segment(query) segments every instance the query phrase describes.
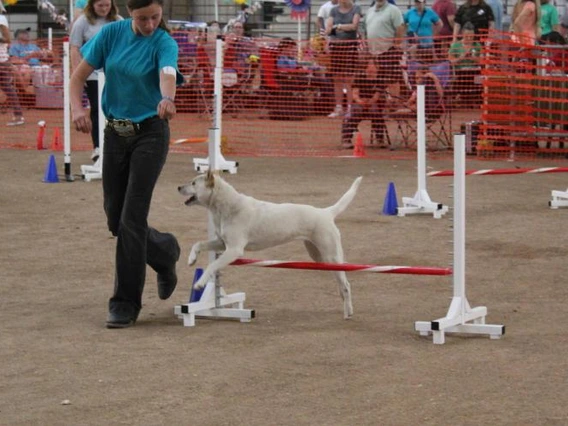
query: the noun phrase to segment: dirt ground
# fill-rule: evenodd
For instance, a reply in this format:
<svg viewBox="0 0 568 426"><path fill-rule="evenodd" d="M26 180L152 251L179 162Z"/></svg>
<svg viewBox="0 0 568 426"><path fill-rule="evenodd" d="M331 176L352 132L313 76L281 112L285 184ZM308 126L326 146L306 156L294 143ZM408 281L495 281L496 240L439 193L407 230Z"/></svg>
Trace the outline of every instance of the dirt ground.
<svg viewBox="0 0 568 426"><path fill-rule="evenodd" d="M356 273L349 274L353 290L355 316L345 322L336 284L330 273L229 266L221 277L227 292L244 291L247 295L246 306L257 310L253 322L199 320L195 328L186 328L173 313L174 306L187 301L194 268L185 264L191 243L206 237L207 215L201 207L186 208L175 188L194 176L191 156L171 153L155 193L149 222L158 229L175 233L183 247L178 287L169 301L158 300L154 274L149 269L143 308L135 328L108 331L104 326L107 302L113 287L114 241L106 230L100 181L51 184L41 183L49 152L0 150L1 303L0 388L0 425L307 425L351 426L366 425L512 425L568 425L568 337L566 329L568 289L565 278L568 249L561 230L565 229L567 209L549 210L550 190L567 188L565 174L467 177L467 234L466 273L467 293L471 306L488 306L487 323L507 325L503 339L448 335L444 346L414 332L414 321L430 321L446 315L452 293L451 277ZM400 218L380 214L389 181L395 182L398 197L413 196L417 186L416 162L361 159L301 159L239 158L239 173L224 177L240 191L261 199L326 206L334 203L358 175L364 176L360 191L349 209L338 220L348 262L384 265L449 266L451 261L450 215L438 220L429 215ZM264 259L307 260L302 244L298 242L249 255ZM428 178L428 194L435 201L451 205L451 178ZM521 163L494 163L469 160L468 168L495 168L527 166ZM88 151L73 155L73 172L88 161ZM451 159L428 162L433 169L452 168ZM207 256L200 257L197 267L206 265ZM63 156L57 154L57 165L62 170ZM531 162L530 167L550 165Z"/></svg>

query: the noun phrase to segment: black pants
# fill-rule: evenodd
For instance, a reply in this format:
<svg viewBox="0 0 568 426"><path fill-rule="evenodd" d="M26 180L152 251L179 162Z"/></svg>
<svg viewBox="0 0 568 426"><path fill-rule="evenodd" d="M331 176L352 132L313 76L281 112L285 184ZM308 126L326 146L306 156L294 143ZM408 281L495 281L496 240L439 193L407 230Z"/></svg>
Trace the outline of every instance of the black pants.
<svg viewBox="0 0 568 426"><path fill-rule="evenodd" d="M98 80L87 80L85 88L86 93L89 101L90 107L90 117L92 124L91 136L93 144L93 148L99 148L99 110L98 87Z"/></svg>
<svg viewBox="0 0 568 426"><path fill-rule="evenodd" d="M18 117L22 117L22 110L20 105L19 98L17 92L15 88L13 74L14 70L12 64L7 62L5 63L0 63L0 88L5 94L7 99L7 103L9 107L13 109L14 116Z"/></svg>
<svg viewBox="0 0 568 426"><path fill-rule="evenodd" d="M351 108L351 113L344 118L342 125L342 143L351 143L353 134L357 129L360 122L367 119L371 121L371 127L375 137L376 143L380 144L384 143L384 136L387 130L384 117L382 114L384 110L384 105L380 104L376 104L364 107L359 104L353 104Z"/></svg>
<svg viewBox="0 0 568 426"><path fill-rule="evenodd" d="M103 157L103 180L104 206L110 232L117 237L115 280L114 293L109 302L109 311L130 315L139 313L145 280L146 263L159 273L176 262L177 241L173 235L159 232L148 226L147 219L154 188L168 154L170 134L168 122L155 117L142 125L140 133L131 137L120 137L108 126L105 130L105 143Z"/></svg>

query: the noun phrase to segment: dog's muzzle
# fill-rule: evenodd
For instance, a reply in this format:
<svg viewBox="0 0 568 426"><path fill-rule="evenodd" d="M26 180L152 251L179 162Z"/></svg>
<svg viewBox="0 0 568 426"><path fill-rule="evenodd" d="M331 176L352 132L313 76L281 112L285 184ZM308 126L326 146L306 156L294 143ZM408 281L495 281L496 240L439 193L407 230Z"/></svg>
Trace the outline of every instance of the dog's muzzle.
<svg viewBox="0 0 568 426"><path fill-rule="evenodd" d="M197 197L194 195L193 195L185 201L185 205L188 206L197 202Z"/></svg>

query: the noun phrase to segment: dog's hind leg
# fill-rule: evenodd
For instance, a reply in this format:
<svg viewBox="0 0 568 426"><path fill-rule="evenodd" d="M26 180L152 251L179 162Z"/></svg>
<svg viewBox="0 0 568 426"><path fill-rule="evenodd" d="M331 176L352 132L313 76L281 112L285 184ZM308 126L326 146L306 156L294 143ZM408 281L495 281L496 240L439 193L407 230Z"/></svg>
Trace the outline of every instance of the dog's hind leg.
<svg viewBox="0 0 568 426"><path fill-rule="evenodd" d="M328 233L322 238L318 238L318 240L310 243L314 247L311 248L305 243L307 249L313 259L320 262L335 263L344 263L344 257L339 230L336 229L334 233ZM344 319L348 319L352 317L353 313L351 286L344 271L336 271L334 274L339 286L339 293L343 301L344 307ZM317 260L312 256L312 252L320 254Z"/></svg>
<svg viewBox="0 0 568 426"><path fill-rule="evenodd" d="M192 247L188 259L188 265L192 265L195 263L200 252L204 250L209 251L215 251L219 252L225 249L225 245L223 241L217 238L217 239L207 241L203 241L195 243Z"/></svg>
<svg viewBox="0 0 568 426"><path fill-rule="evenodd" d="M210 278L219 270L227 266L240 257L244 254L244 248L233 248L229 248L224 252L216 259L207 266L199 280L194 284L194 288L199 289L204 288Z"/></svg>
<svg viewBox="0 0 568 426"><path fill-rule="evenodd" d="M307 240L304 240L304 244L306 248L311 259L315 262L322 262L321 255L318 249L314 244Z"/></svg>

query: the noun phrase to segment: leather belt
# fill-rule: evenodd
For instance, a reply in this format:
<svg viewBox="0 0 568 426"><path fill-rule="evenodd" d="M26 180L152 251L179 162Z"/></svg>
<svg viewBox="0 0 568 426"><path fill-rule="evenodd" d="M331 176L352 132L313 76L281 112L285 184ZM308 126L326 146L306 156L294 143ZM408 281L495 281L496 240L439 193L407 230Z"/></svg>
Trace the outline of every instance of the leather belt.
<svg viewBox="0 0 568 426"><path fill-rule="evenodd" d="M158 118L158 116L152 116L138 123L133 122L132 120L126 119L107 119L107 127L111 128L114 132L120 136L124 137L128 137L133 136L140 133L141 130L144 125Z"/></svg>

